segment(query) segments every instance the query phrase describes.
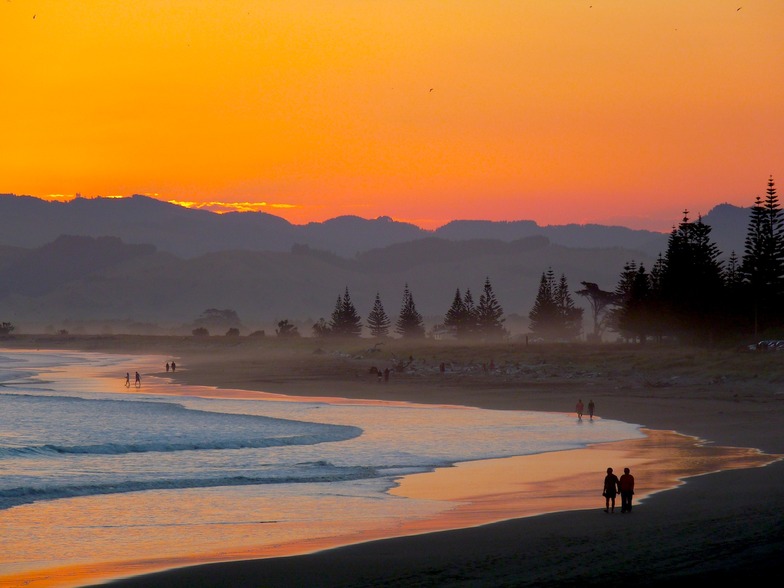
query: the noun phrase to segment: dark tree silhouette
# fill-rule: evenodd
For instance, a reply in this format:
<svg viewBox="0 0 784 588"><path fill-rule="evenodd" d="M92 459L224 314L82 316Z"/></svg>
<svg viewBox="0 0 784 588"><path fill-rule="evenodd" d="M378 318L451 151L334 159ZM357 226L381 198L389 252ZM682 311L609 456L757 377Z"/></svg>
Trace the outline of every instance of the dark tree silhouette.
<svg viewBox="0 0 784 588"><path fill-rule="evenodd" d="M553 289L554 276L551 269L546 273L542 273L538 291L532 309L529 313L529 327L532 333L546 339L553 337L555 333L559 321L558 310L555 300Z"/></svg>
<svg viewBox="0 0 784 588"><path fill-rule="evenodd" d="M535 334L545 339L558 340L572 340L580 335L582 328L582 320L583 310L574 306L566 278L563 274L557 282L553 271L550 267L547 272L542 274L539 289L532 309L529 313L529 328Z"/></svg>
<svg viewBox="0 0 784 588"><path fill-rule="evenodd" d="M638 267L635 262L631 261L624 266L615 294L619 305L613 314L615 329L626 339L635 339L641 344L645 343L649 334L651 334L654 317L650 303L652 298L650 278L642 264Z"/></svg>
<svg viewBox="0 0 784 588"><path fill-rule="evenodd" d="M471 320L470 314L466 308L462 296L458 287L451 306L445 315L444 326L451 334L457 338L461 338L465 336L467 332L468 321Z"/></svg>
<svg viewBox="0 0 784 588"><path fill-rule="evenodd" d="M494 293L489 277L487 277L476 310L476 320L477 330L480 336L486 339L495 339L502 338L506 333L502 323L506 320L503 317L503 310Z"/></svg>
<svg viewBox="0 0 784 588"><path fill-rule="evenodd" d="M779 321L781 314L779 301L784 283L784 215L779 205L775 185L772 175L769 179L765 200L758 197L751 209L750 218L741 268L741 272L749 287L754 316L754 334Z"/></svg>
<svg viewBox="0 0 784 588"><path fill-rule="evenodd" d="M396 323L395 331L404 338L419 338L424 337L425 331L422 316L417 310L411 293L407 283L404 289L402 305L400 313Z"/></svg>
<svg viewBox="0 0 784 588"><path fill-rule="evenodd" d="M299 337L300 335L297 326L292 324L286 319L277 322L276 335L279 337Z"/></svg>
<svg viewBox="0 0 784 588"><path fill-rule="evenodd" d="M335 308L333 311L329 326L331 334L338 337L359 337L362 329L361 318L358 314L351 300L348 288L347 286L343 296L338 296Z"/></svg>
<svg viewBox="0 0 784 588"><path fill-rule="evenodd" d="M570 340L577 338L582 331L583 310L575 306L570 291L567 280L564 274L561 274L558 285L555 290L555 294L556 302L561 320L560 328L561 330L561 337Z"/></svg>
<svg viewBox="0 0 784 588"><path fill-rule="evenodd" d="M326 321L322 316L312 327L313 333L315 337L321 337L321 338L329 336L331 334L329 326Z"/></svg>
<svg viewBox="0 0 784 588"><path fill-rule="evenodd" d="M683 221L671 233L664 259L660 291L664 314L660 316L663 323L666 316L670 319L668 327L671 333L693 341L705 338L711 339L720 325L717 317L723 295L722 264L718 260L720 253L717 247L710 239L711 227L703 223L700 216L696 222L689 221L688 211L684 211Z"/></svg>
<svg viewBox="0 0 784 588"><path fill-rule="evenodd" d="M379 293L377 293L375 299L373 307L368 316L367 321L367 325L373 337L382 338L388 336L391 322L384 309L381 301Z"/></svg>
<svg viewBox="0 0 784 588"><path fill-rule="evenodd" d="M577 294L586 298L590 305L592 313L593 327L592 337L596 342L601 341L602 335L607 326L607 319L610 311L617 301L616 293L601 290L596 283L582 281L583 289L575 291Z"/></svg>
<svg viewBox="0 0 784 588"><path fill-rule="evenodd" d="M477 309L470 289L466 289L463 300L463 304L466 312L466 322L464 326L464 337L471 337L475 335L478 329L477 322Z"/></svg>

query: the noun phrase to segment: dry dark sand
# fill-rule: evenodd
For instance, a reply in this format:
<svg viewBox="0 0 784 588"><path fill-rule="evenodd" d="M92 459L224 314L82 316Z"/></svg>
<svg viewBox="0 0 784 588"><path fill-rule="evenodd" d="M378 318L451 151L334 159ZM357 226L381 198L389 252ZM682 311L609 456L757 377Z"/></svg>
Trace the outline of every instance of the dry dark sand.
<svg viewBox="0 0 784 588"><path fill-rule="evenodd" d="M284 345L275 340L167 338L85 337L66 340L16 339L18 347L66 347L91 350L171 354L179 366L175 377L191 383L298 395L353 396L422 402L460 404L499 409L571 411L577 398L596 400L597 415L699 437L714 445L756 448L768 454L784 454L784 354L674 348L503 345L466 347L452 343L412 345L397 341L381 346L382 352L369 352L366 341L342 344L305 340ZM683 486L650 496L629 515L603 513L600 496L595 509L540 515L465 529L368 542L300 556L196 566L114 582L112 586L179 587L524 586L586 586L621 582L637 586L680 585L697 582L749 582L773 579L784 567L784 460L765 467L725 471L687 479ZM388 383L376 383L369 367L397 365ZM481 366L492 360L496 369L485 373ZM635 471L639 484L644 484L645 471Z"/></svg>

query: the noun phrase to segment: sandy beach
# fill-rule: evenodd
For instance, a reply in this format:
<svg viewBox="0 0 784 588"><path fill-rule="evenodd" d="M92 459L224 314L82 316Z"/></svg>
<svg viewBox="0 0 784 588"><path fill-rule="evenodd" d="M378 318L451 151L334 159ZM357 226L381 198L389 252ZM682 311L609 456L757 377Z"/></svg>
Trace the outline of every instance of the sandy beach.
<svg viewBox="0 0 784 588"><path fill-rule="evenodd" d="M704 440L706 445L751 448L776 456L784 453L784 362L777 354L746 351L614 346L459 345L453 342L408 344L396 340L373 350L365 341L342 344L305 340L284 345L272 338L263 341L218 339L106 337L15 339L16 346L168 354L178 362L174 379L192 384L294 395L319 395L472 406L508 410L572 411L577 398L595 400L598 416L640 424L651 430L674 431ZM764 579L782 568L779 557L784 550L784 462L778 461L767 466L723 471L688 479L676 489L647 496L630 515L606 515L599 495L595 507L520 518L470 528L373 541L297 556L200 565L113 582L118 586L548 586L595 585L618 581L647 586L698 581ZM394 366L388 382L378 381L370 368ZM639 487L646 485L645 468L635 469ZM599 485L604 471L598 470L595 485Z"/></svg>

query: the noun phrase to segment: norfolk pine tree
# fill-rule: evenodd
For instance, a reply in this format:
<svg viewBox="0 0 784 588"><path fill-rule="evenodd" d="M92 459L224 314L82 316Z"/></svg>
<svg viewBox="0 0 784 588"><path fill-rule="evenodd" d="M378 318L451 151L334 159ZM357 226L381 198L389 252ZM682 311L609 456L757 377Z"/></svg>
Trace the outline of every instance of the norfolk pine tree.
<svg viewBox="0 0 784 588"><path fill-rule="evenodd" d="M396 325L395 331L404 338L419 338L424 337L425 331L421 314L417 312L414 301L407 284L405 286L401 310Z"/></svg>
<svg viewBox="0 0 784 588"><path fill-rule="evenodd" d="M503 337L506 333L502 323L506 320L503 317L503 310L494 293L489 278L487 276L484 286L476 311L476 323L478 332L480 336L486 339L498 339Z"/></svg>
<svg viewBox="0 0 784 588"><path fill-rule="evenodd" d="M372 310L370 312L367 319L367 325L372 336L378 338L383 338L388 336L390 325L391 327L391 322L386 313L381 302L379 293L377 292Z"/></svg>
<svg viewBox="0 0 784 588"><path fill-rule="evenodd" d="M456 338L460 338L465 335L466 323L468 318L468 314L461 295L459 287L456 292L451 306L447 312L444 319L444 325Z"/></svg>
<svg viewBox="0 0 784 588"><path fill-rule="evenodd" d="M338 296L336 304L332 314L331 320L329 325L331 334L340 337L360 337L362 327L361 318L358 314L350 298L348 287L346 287L345 292L343 296Z"/></svg>
<svg viewBox="0 0 784 588"><path fill-rule="evenodd" d="M546 275L544 272L541 277L538 292L531 310L529 313L529 327L532 333L545 339L549 339L555 336L559 315L554 296L553 287L554 278L551 268Z"/></svg>
<svg viewBox="0 0 784 588"><path fill-rule="evenodd" d="M784 215L779 205L775 185L772 175L769 179L764 201L758 197L751 211L743 259L741 265L741 273L750 290L755 335L759 331L779 322L782 314L780 300L784 278Z"/></svg>

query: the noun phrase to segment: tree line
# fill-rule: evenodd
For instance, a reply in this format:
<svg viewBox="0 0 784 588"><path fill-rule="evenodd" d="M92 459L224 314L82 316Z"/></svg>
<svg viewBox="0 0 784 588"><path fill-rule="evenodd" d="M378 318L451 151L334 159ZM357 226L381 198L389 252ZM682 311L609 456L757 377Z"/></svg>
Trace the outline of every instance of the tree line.
<svg viewBox="0 0 784 588"><path fill-rule="evenodd" d="M604 315L605 323L624 337L643 343L650 338L674 337L687 342L708 343L774 336L781 332L784 313L782 298L784 291L784 215L779 203L773 176L768 180L765 198L758 196L751 208L742 257L732 250L725 261L720 260L722 253L710 238L711 228L699 217L692 222L686 210L680 224L672 229L665 254L660 255L650 270L631 261L623 268L611 305Z"/></svg>
<svg viewBox="0 0 784 588"><path fill-rule="evenodd" d="M779 334L784 316L784 215L779 203L772 175L768 181L765 198L757 196L752 207L742 257L733 251L724 262L722 253L710 238L711 228L700 217L690 220L688 210L684 211L682 221L672 229L666 248L649 270L631 259L624 265L614 290L606 292L593 282L581 281L582 288L573 292L587 300L592 316L592 328L587 340L600 340L606 331L613 331L624 339L643 343L648 340L669 338L696 344L739 340ZM576 306L566 276L549 268L542 273L536 298L528 315L531 334L545 340L570 341L582 336L584 310ZM468 288L462 294L458 287L442 322L432 328L432 335L458 338L499 339L509 335L504 327L503 309L496 297L488 276L477 304ZM394 324L386 312L378 293L365 324L373 337L388 337L392 332L404 338L425 337L422 315L417 311L412 293L406 283L400 311ZM313 327L314 336L360 337L364 325L346 289L339 295L329 321L322 318Z"/></svg>

